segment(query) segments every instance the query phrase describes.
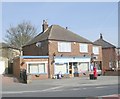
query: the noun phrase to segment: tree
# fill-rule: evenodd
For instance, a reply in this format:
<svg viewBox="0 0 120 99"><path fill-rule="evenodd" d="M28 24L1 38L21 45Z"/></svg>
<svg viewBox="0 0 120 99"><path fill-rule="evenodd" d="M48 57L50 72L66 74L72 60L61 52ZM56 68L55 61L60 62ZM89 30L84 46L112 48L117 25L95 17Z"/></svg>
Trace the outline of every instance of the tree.
<svg viewBox="0 0 120 99"><path fill-rule="evenodd" d="M27 42L31 40L36 34L37 33L37 29L29 22L23 22L19 24L15 27L11 26L9 27L11 28L7 29L6 33L7 31L7 33L4 40L5 40L5 42L11 46L15 47L21 50L22 50L22 47L27 44Z"/></svg>

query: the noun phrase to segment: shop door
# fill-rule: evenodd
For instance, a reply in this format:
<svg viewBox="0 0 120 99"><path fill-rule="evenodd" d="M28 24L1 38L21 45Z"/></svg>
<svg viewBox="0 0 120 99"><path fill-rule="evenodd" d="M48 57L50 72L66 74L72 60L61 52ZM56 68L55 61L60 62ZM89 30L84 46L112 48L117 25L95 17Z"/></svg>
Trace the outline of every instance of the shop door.
<svg viewBox="0 0 120 99"><path fill-rule="evenodd" d="M69 75L70 77L74 77L74 73L77 72L77 62L70 62L69 65Z"/></svg>
<svg viewBox="0 0 120 99"><path fill-rule="evenodd" d="M71 61L69 64L69 76L72 77L73 75L72 76L73 71L72 73L72 67L73 63Z"/></svg>

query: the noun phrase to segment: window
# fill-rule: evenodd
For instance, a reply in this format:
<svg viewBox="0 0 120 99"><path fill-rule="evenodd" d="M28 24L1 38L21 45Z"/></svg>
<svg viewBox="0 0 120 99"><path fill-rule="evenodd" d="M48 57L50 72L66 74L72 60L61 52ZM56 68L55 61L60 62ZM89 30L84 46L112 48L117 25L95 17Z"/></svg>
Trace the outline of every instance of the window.
<svg viewBox="0 0 120 99"><path fill-rule="evenodd" d="M57 63L55 63L55 74L58 74L60 71L63 75L64 74L68 73L68 63L61 64Z"/></svg>
<svg viewBox="0 0 120 99"><path fill-rule="evenodd" d="M93 53L95 54L99 54L99 47L97 46L93 46Z"/></svg>
<svg viewBox="0 0 120 99"><path fill-rule="evenodd" d="M88 71L89 69L89 63L85 62L87 63L79 63L78 67L78 71L79 73Z"/></svg>
<svg viewBox="0 0 120 99"><path fill-rule="evenodd" d="M45 63L28 63L28 73L32 74L36 74L47 73L47 69Z"/></svg>
<svg viewBox="0 0 120 99"><path fill-rule="evenodd" d="M88 44L80 44L80 52L84 53L88 53Z"/></svg>
<svg viewBox="0 0 120 99"><path fill-rule="evenodd" d="M58 42L58 52L71 52L71 43L69 42Z"/></svg>

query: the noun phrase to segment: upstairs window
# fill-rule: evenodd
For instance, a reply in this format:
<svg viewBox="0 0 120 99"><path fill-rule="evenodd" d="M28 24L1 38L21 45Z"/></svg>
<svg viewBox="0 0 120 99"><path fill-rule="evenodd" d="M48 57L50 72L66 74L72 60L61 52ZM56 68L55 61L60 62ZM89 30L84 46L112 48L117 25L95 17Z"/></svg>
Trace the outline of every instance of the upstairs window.
<svg viewBox="0 0 120 99"><path fill-rule="evenodd" d="M58 52L71 52L71 43L69 42L58 42Z"/></svg>
<svg viewBox="0 0 120 99"><path fill-rule="evenodd" d="M84 44L80 43L80 52L83 53L88 53L88 44Z"/></svg>
<svg viewBox="0 0 120 99"><path fill-rule="evenodd" d="M97 46L93 46L93 53L95 54L99 54L99 47Z"/></svg>

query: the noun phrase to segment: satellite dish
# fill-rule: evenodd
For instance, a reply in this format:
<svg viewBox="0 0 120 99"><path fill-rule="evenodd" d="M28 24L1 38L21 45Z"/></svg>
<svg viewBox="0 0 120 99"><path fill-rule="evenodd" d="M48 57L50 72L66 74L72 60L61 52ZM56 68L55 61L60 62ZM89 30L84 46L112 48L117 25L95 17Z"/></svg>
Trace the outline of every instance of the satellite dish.
<svg viewBox="0 0 120 99"><path fill-rule="evenodd" d="M41 42L37 42L36 45L37 47L41 47Z"/></svg>

